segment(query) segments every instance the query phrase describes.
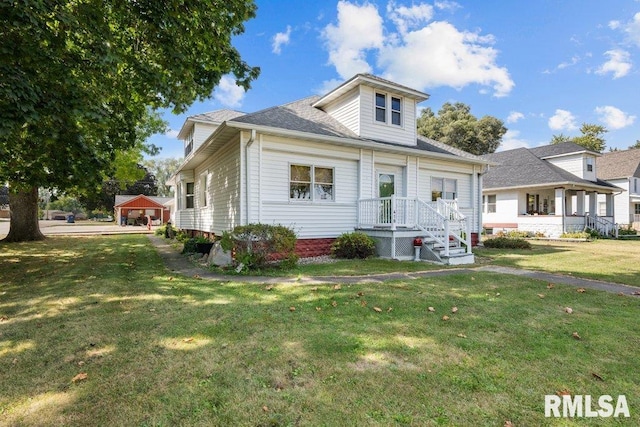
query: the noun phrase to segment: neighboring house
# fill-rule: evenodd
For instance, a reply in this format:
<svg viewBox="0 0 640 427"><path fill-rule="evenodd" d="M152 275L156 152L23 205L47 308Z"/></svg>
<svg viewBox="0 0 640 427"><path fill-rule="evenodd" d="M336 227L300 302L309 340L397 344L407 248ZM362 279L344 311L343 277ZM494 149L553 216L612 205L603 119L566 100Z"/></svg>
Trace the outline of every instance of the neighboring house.
<svg viewBox="0 0 640 427"><path fill-rule="evenodd" d="M586 228L596 229L603 233L615 233L613 195L621 190L614 185L597 178L597 159L601 154L588 150L581 146L571 142L566 142L529 149L521 148L494 153L483 157L495 163L483 177L483 226L489 232L516 230L540 234L549 237L558 237L566 232L582 231ZM602 201L602 206L597 205L600 197Z"/></svg>
<svg viewBox="0 0 640 427"><path fill-rule="evenodd" d="M424 238L422 258L451 263L472 262L471 238L480 232L480 203L481 175L488 162L478 157L417 135L416 124L417 104L427 99L428 94L367 74L358 74L324 96L315 96L245 115L227 110L203 114L188 118L180 132L187 155L183 164L168 183L175 187L176 227L190 232L220 235L236 226L252 223L281 224L293 228L299 237L297 251L304 257L328 252L332 241L342 233L361 229L376 239L379 256L411 260L414 255L414 237Z"/></svg>
<svg viewBox="0 0 640 427"><path fill-rule="evenodd" d="M114 209L117 224L126 225L147 225L150 218L152 225L159 225L167 223L171 217L170 207L173 203L173 198L138 195L116 195Z"/></svg>
<svg viewBox="0 0 640 427"><path fill-rule="evenodd" d="M619 187L622 191L614 196L615 206L615 222L621 225L632 225L636 230L640 230L640 149L629 149L631 150L609 152L604 154L596 160L598 178L606 181ZM605 206L605 200L599 197L598 204L599 213Z"/></svg>

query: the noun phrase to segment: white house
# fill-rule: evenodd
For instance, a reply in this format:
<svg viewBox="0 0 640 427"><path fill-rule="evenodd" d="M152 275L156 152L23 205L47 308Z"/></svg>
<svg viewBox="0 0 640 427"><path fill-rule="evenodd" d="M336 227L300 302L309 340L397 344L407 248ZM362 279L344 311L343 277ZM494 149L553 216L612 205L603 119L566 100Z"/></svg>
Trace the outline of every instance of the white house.
<svg viewBox="0 0 640 427"><path fill-rule="evenodd" d="M629 150L609 152L604 154L596 160L597 172L599 178L617 186L621 189L620 193L616 194L614 198L615 206L614 210L615 214L614 221L621 225L630 225L640 231L640 149L631 149ZM605 199L599 196L598 203L599 215L605 207Z"/></svg>
<svg viewBox="0 0 640 427"><path fill-rule="evenodd" d="M521 148L494 153L483 157L495 163L483 177L483 226L488 232L516 230L540 234L549 237L558 237L566 232L582 231L586 228L596 229L603 233L615 233L613 196L621 190L612 184L597 178L597 158L601 155L571 142L542 146L531 149ZM602 206L598 206L598 200L602 200Z"/></svg>
<svg viewBox="0 0 640 427"><path fill-rule="evenodd" d="M478 235L481 225L480 211L481 175L488 162L478 157L417 135L416 124L417 104L427 99L427 94L369 74L358 74L324 96L314 96L249 114L223 110L188 118L179 134L185 143L185 161L169 183L175 187L176 227L193 232L219 234L236 226L251 223L281 224L292 227L298 235L298 251L303 256L329 251L330 243L340 234L361 229L376 239L379 255L399 259L413 259L415 237L423 238L422 258L451 263L472 262L471 237Z"/></svg>

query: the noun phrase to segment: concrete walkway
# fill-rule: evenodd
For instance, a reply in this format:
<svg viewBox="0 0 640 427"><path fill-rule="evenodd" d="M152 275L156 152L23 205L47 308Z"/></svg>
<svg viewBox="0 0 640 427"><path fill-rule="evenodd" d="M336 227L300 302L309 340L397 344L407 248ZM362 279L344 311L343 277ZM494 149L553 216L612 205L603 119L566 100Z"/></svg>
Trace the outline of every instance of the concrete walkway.
<svg viewBox="0 0 640 427"><path fill-rule="evenodd" d="M109 222L97 222L85 220L69 223L65 221L49 220L41 220L39 223L40 230L45 236L62 235L72 235L76 236L87 235L101 235L124 234L142 234L153 233L156 227L154 227L150 230L143 226L122 226ZM0 220L0 240L4 238L8 233L10 224L8 220Z"/></svg>
<svg viewBox="0 0 640 427"><path fill-rule="evenodd" d="M217 274L195 265L183 256L162 237L154 235L147 235L163 260L168 269L178 274L210 280L269 284L295 283L300 284L315 284L338 283L346 284L365 283L381 283L392 280L412 279L479 272L493 272L503 274L521 276L553 283L592 289L638 297L640 293L640 288L609 282L578 278L570 276L532 271L500 266L486 266L467 268L452 268L419 272L393 273L353 276L286 277L241 276Z"/></svg>

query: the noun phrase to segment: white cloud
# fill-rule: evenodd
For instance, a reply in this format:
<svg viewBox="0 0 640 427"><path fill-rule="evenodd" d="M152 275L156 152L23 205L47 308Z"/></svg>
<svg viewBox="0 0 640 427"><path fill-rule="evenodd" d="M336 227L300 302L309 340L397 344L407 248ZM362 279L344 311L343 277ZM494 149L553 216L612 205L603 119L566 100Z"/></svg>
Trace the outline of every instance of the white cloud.
<svg viewBox="0 0 640 427"><path fill-rule="evenodd" d="M368 63L366 59L366 51L368 50L382 47L384 41L382 20L375 5L367 4L360 6L344 1L340 1L337 6L338 12L338 21L337 25L330 24L325 27L322 33L329 51L329 63L335 66L338 73L344 80L358 73L368 73L372 71L372 67Z"/></svg>
<svg viewBox="0 0 640 427"><path fill-rule="evenodd" d="M514 130L509 130L502 136L502 141L497 151L504 151L522 147L529 148L530 144L525 140L519 138L520 134L520 131Z"/></svg>
<svg viewBox="0 0 640 427"><path fill-rule="evenodd" d="M171 129L172 128L167 128L164 135L165 135L170 138L177 138L178 134L179 134L179 130Z"/></svg>
<svg viewBox="0 0 640 427"><path fill-rule="evenodd" d="M323 82L321 86L315 90L316 94L323 96L324 95L336 88L343 83L344 83L344 81L340 79L330 79L332 80L327 80Z"/></svg>
<svg viewBox="0 0 640 427"><path fill-rule="evenodd" d="M632 66L629 52L619 49L616 49L605 52L605 53L610 59L595 71L598 74L604 75L608 73L613 73L613 78L616 79L624 76L628 74Z"/></svg>
<svg viewBox="0 0 640 427"><path fill-rule="evenodd" d="M435 7L441 10L447 10L454 11L462 7L460 4L454 1L449 1L445 0L443 1L435 1L434 4Z"/></svg>
<svg viewBox="0 0 640 427"><path fill-rule="evenodd" d="M599 116L599 120L605 124L609 130L615 130L623 128L632 125L637 117L628 114L617 108L612 106L602 106L596 108L595 111Z"/></svg>
<svg viewBox="0 0 640 427"><path fill-rule="evenodd" d="M553 130L558 130L560 131L565 130L567 131L576 130L578 127L576 123L576 118L570 111L559 109L557 109L552 117L549 118L548 123L549 128Z"/></svg>
<svg viewBox="0 0 640 427"><path fill-rule="evenodd" d="M420 25L425 24L431 20L433 16L433 6L426 4L412 5L411 7L401 6L397 7L393 2L389 2L387 8L388 16L396 26L399 32L404 35L408 30L418 28Z"/></svg>
<svg viewBox="0 0 640 427"><path fill-rule="evenodd" d="M232 108L240 107L245 94L244 88L236 85L235 80L232 76L226 75L221 78L221 79L219 84L214 91L213 98L224 106Z"/></svg>
<svg viewBox="0 0 640 427"><path fill-rule="evenodd" d="M520 120L524 118L524 114L519 112L513 111L512 110L506 120L507 123L515 123Z"/></svg>
<svg viewBox="0 0 640 427"><path fill-rule="evenodd" d="M494 40L492 35L482 35L478 32L461 31L448 22L438 21L428 23L433 13L433 6L419 4L408 7L394 7L393 2L388 10L389 22L396 27L397 32L388 32L385 39L385 23L374 5L366 3L361 6L343 0L338 3L338 23L325 26L323 33L329 53L329 63L335 66L338 73L344 80L360 72L372 72L373 68L367 60L367 54L372 54L377 60L376 65L383 77L420 89L441 86L449 86L460 89L470 84L492 87L494 96L506 96L515 85L507 69L496 64L498 51L491 46Z"/></svg>
<svg viewBox="0 0 640 427"><path fill-rule="evenodd" d="M619 29L620 28L622 24L619 22L621 21L613 20L608 23L608 27L613 30Z"/></svg>
<svg viewBox="0 0 640 427"><path fill-rule="evenodd" d="M640 11L634 15L633 19L629 22L620 26L626 34L630 42L640 47Z"/></svg>
<svg viewBox="0 0 640 427"><path fill-rule="evenodd" d="M281 32L277 33L273 38L272 48L272 52L279 55L281 53L281 49L283 45L288 45L290 41L291 30L292 32L291 26L288 25L285 32Z"/></svg>

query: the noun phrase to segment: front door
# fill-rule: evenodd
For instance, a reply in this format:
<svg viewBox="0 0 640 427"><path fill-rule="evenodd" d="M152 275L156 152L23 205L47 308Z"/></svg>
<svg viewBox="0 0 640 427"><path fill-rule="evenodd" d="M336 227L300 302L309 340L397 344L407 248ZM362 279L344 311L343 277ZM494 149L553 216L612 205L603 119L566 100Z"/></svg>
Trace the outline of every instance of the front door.
<svg viewBox="0 0 640 427"><path fill-rule="evenodd" d="M385 197L389 197L395 194L395 175L391 173L378 173L378 182L379 186L378 190L378 197L382 198Z"/></svg>

